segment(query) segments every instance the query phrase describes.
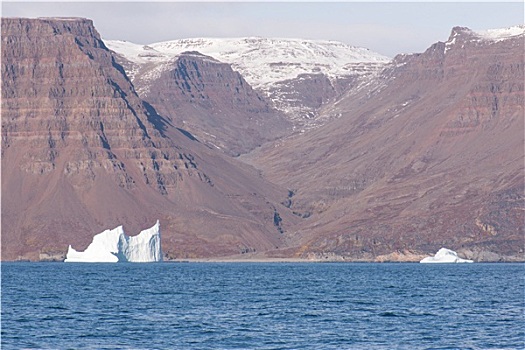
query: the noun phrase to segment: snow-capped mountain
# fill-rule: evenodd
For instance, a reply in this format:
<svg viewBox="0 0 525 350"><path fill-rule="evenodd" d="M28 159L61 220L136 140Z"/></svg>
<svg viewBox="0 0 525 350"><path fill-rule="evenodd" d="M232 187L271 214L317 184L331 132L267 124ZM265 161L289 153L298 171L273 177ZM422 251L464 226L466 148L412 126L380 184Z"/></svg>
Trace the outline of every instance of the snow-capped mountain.
<svg viewBox="0 0 525 350"><path fill-rule="evenodd" d="M476 42L482 45L490 42L495 43L506 40L525 35L525 25L519 25L506 28L492 29L480 31L475 31L465 27L454 27L450 36L445 45L444 54L455 45L459 44L464 46L465 42Z"/></svg>
<svg viewBox="0 0 525 350"><path fill-rule="evenodd" d="M181 53L191 51L196 51L231 65L255 89L271 100L276 108L288 114L295 124L301 127L315 119L318 109L327 102L340 95L345 90L341 82L362 77L376 72L388 62L389 58L364 48L356 47L335 41L250 37L248 38L204 38L184 39L155 43L143 46L127 42L106 40L106 45L130 62L126 67L127 73L134 82L139 94L147 93L152 82L160 76ZM303 90L308 90L308 94L297 93Z"/></svg>
<svg viewBox="0 0 525 350"><path fill-rule="evenodd" d="M138 93L140 93L148 90L148 86L151 81L158 77L162 71L166 69L166 64L170 61L171 57L158 51L147 45L140 45L126 41L114 40L104 40L104 42L108 48L125 58L129 62L125 65L126 73L134 83L140 70L147 72L145 77L141 77L146 81L145 87L140 83L136 88Z"/></svg>
<svg viewBox="0 0 525 350"><path fill-rule="evenodd" d="M255 88L267 90L277 82L295 78L301 74L322 73L332 78L340 76L358 73L353 67L358 64L367 63L375 65L385 63L390 59L364 48L351 46L335 41L320 41L297 39L248 37L224 39L206 38L186 39L162 42L148 45L157 51L170 56L177 55L185 51L197 51L215 58L223 62L230 63L234 69L239 71L248 82Z"/></svg>
<svg viewBox="0 0 525 350"><path fill-rule="evenodd" d="M482 31L472 32L477 36L482 39L495 41L499 41L509 39L521 35L525 35L525 25L512 26L512 27L492 29Z"/></svg>

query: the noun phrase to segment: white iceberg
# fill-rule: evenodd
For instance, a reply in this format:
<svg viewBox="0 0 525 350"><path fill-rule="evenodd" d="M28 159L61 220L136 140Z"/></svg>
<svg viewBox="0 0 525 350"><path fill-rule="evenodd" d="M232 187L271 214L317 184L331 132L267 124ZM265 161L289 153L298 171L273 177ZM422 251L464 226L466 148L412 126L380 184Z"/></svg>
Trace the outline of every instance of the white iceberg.
<svg viewBox="0 0 525 350"><path fill-rule="evenodd" d="M136 236L131 237L126 235L123 230L122 225L112 230L107 230L94 236L92 242L84 252L75 251L70 244L66 257L65 262L158 262L162 261L162 256L160 226L158 219L156 224L152 227L141 232Z"/></svg>
<svg viewBox="0 0 525 350"><path fill-rule="evenodd" d="M433 257L427 257L421 260L420 263L471 263L474 261L460 258L458 256L456 252L445 248L441 248Z"/></svg>

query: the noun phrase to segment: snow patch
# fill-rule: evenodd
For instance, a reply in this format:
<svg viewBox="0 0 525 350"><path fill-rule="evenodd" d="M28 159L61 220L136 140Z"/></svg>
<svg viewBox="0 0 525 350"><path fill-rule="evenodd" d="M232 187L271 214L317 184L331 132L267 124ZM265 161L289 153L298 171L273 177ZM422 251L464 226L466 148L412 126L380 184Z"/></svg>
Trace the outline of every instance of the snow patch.
<svg viewBox="0 0 525 350"><path fill-rule="evenodd" d="M525 35L525 25L518 25L515 26L504 28L475 31L465 27L454 27L450 38L445 44L444 52L445 54L455 45L459 43L455 40L459 37L462 38L461 42L467 41L474 42L484 42L488 41L497 42ZM463 43L461 47L465 47Z"/></svg>
<svg viewBox="0 0 525 350"><path fill-rule="evenodd" d="M158 262L162 261L162 255L160 229L159 221L157 220L156 224L152 227L143 231L136 236L131 237L126 235L123 230L122 225L112 230L107 230L94 236L92 242L85 251L81 252L74 250L70 244L66 257L65 262Z"/></svg>
<svg viewBox="0 0 525 350"><path fill-rule="evenodd" d="M471 263L474 261L460 258L458 256L456 252L448 249L446 248L442 248L432 257L427 257L421 260L420 263Z"/></svg>
<svg viewBox="0 0 525 350"><path fill-rule="evenodd" d="M445 55L447 51L451 49L451 47L455 44L457 35L457 33L455 33L453 39L445 43L445 47L444 51Z"/></svg>
<svg viewBox="0 0 525 350"><path fill-rule="evenodd" d="M134 63L141 64L152 62L161 62L169 59L170 57L167 56L147 45L143 45L132 43L127 41L115 40L104 40L105 45L111 50L123 56L130 61Z"/></svg>
<svg viewBox="0 0 525 350"><path fill-rule="evenodd" d="M476 32L477 36L481 37L483 39L495 41L499 41L515 37L521 35L525 35L525 25L516 25L518 26L507 27L509 28L492 29L481 31Z"/></svg>

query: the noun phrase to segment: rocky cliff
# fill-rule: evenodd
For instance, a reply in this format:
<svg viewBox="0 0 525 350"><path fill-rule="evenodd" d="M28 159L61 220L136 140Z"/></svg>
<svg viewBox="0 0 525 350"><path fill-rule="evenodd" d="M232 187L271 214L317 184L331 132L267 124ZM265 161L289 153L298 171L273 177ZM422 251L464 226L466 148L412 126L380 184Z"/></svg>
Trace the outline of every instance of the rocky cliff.
<svg viewBox="0 0 525 350"><path fill-rule="evenodd" d="M206 147L185 130L173 126L150 105L139 98L124 71L104 44L90 20L74 18L62 19L36 19L2 18L2 259L26 258L39 259L37 255L65 250L70 243L81 249L85 248L93 234L105 228L123 224L128 231L135 232L160 218L164 228L163 247L169 256L201 256L220 255L273 248L283 244L283 228L287 219L286 208L279 204L288 192L262 180L254 170ZM283 219L277 227L274 218L276 214Z"/></svg>
<svg viewBox="0 0 525 350"><path fill-rule="evenodd" d="M220 149L233 156L248 152L268 141L273 141L290 133L292 125L282 114L270 106L268 102L255 92L239 73L234 71L229 64L222 63L210 57L194 52L185 52L174 59L158 77L150 83L148 90L143 93L143 98L174 123L188 130L200 140L214 148Z"/></svg>

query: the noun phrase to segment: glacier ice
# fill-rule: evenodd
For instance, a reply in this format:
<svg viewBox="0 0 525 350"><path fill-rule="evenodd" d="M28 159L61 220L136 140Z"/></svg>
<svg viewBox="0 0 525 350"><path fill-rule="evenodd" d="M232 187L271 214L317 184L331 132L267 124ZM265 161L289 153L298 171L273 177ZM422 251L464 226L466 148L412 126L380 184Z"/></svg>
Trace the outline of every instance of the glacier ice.
<svg viewBox="0 0 525 350"><path fill-rule="evenodd" d="M82 252L74 250L70 244L66 257L65 262L157 262L162 261L162 256L160 226L158 219L156 223L153 227L144 230L136 236L131 237L126 235L121 226L111 230L107 230L94 236L92 241L85 251Z"/></svg>
<svg viewBox="0 0 525 350"><path fill-rule="evenodd" d="M446 248L442 248L432 257L427 257L421 260L420 263L471 263L474 261L460 258L458 256L456 252Z"/></svg>

